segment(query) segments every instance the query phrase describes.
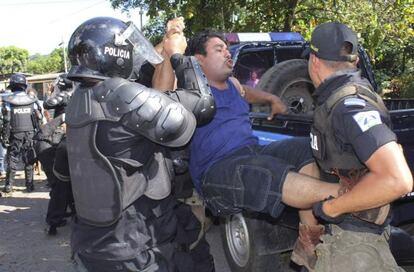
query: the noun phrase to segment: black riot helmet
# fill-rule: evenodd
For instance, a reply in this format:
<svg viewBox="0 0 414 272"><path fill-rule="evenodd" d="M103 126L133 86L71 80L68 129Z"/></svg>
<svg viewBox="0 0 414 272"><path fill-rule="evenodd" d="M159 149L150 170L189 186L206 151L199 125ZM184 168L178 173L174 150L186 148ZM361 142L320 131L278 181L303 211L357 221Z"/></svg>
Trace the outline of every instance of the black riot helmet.
<svg viewBox="0 0 414 272"><path fill-rule="evenodd" d="M163 61L162 57L157 53L152 45L141 33L132 22L125 23L121 20L109 17L97 17L88 20L82 24L75 30L70 39L68 46L68 53L72 66L67 76L71 80L81 81L89 79L95 79L102 80L108 77L116 77L129 78L133 71L138 72L143 62L147 60L153 64L157 64Z"/></svg>
<svg viewBox="0 0 414 272"><path fill-rule="evenodd" d="M7 88L12 90L13 91L22 90L24 91L27 87L27 81L25 76L24 75L19 73L14 73L10 78L9 82L9 86L7 86Z"/></svg>

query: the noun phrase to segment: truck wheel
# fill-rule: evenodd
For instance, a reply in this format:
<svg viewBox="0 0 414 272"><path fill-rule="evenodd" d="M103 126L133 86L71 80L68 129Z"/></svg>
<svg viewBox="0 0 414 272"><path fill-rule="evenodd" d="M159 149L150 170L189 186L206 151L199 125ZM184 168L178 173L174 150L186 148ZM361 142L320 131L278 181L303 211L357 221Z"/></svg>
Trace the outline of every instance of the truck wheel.
<svg viewBox="0 0 414 272"><path fill-rule="evenodd" d="M260 254L261 250L255 239L254 230L259 228L256 227L257 220L245 217L240 213L226 217L224 224L221 224L221 233L223 245L227 260L232 272L251 272L253 271L268 272L287 271L282 269L279 254L272 254L266 255Z"/></svg>
<svg viewBox="0 0 414 272"><path fill-rule="evenodd" d="M290 109L291 113L304 114L311 112L313 109L313 99L311 95L314 91L314 87L308 73L308 66L306 60L298 59L292 59L277 64L264 73L258 84L258 88L268 92L270 92L280 97Z"/></svg>

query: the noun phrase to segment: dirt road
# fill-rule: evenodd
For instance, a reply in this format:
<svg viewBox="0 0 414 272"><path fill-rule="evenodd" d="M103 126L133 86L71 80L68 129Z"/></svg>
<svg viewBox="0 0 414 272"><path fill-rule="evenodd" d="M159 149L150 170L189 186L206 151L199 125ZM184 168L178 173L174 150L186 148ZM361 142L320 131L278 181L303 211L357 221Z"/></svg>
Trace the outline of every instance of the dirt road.
<svg viewBox="0 0 414 272"><path fill-rule="evenodd" d="M48 236L46 231L47 227L45 220L49 196L49 188L46 187L45 177L43 174L35 176L35 192L29 193L25 192L23 171L19 175L13 192L9 194L2 193L0 201L0 272L50 272L54 271L59 272L75 272L70 259L69 232L69 227L67 226L58 229L58 236ZM2 190L4 185L4 178L2 178L0 184Z"/></svg>

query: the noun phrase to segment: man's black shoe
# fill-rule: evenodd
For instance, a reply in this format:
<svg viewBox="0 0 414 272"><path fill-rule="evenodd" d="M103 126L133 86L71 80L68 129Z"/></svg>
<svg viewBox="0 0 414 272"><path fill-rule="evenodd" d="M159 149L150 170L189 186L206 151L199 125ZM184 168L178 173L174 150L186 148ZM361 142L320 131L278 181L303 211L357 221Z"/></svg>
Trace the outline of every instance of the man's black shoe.
<svg viewBox="0 0 414 272"><path fill-rule="evenodd" d="M26 185L26 191L29 192L33 192L34 190L34 186L33 182L27 182Z"/></svg>
<svg viewBox="0 0 414 272"><path fill-rule="evenodd" d="M53 236L57 235L57 227L55 226L50 226L48 231L48 235Z"/></svg>

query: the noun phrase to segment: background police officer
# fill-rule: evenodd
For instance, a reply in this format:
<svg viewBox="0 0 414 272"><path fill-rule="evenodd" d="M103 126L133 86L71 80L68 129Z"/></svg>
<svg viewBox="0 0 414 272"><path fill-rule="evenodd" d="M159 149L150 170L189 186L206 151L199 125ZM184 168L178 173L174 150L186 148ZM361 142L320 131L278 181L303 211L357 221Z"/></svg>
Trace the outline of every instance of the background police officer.
<svg viewBox="0 0 414 272"><path fill-rule="evenodd" d="M356 34L348 27L340 23L326 23L318 26L313 32L310 46L309 73L316 88L314 93L316 104L312 129L312 147L315 158L323 171L336 174L340 179L341 189L338 197L316 204L313 209L314 214L320 222L328 225L329 233L322 236L323 243L317 246L318 259L315 269L319 271L400 271L391 255L388 244L384 236L384 228L388 223L387 219L390 202L412 190L413 180L402 151L393 132L389 127L390 123L389 115L380 97L375 93L367 80L361 77L361 73L356 67L358 59L358 46Z"/></svg>
<svg viewBox="0 0 414 272"><path fill-rule="evenodd" d="M57 235L57 228L66 225L66 221L65 217L72 215L75 211L69 174L64 175L53 170L54 162L63 160L67 161L66 156L65 128L64 117L65 108L73 92L73 88L72 81L68 79L66 74L61 74L55 81L51 95L44 103L44 109L53 110L53 119L49 122L41 127L41 132L36 136L39 138L38 147L40 148L38 157L42 164L48 180L48 183L51 188L46 220L49 226L48 235ZM68 207L70 207L70 213L67 212ZM59 152L56 150L64 150Z"/></svg>
<svg viewBox="0 0 414 272"><path fill-rule="evenodd" d="M15 174L17 170L21 169L24 164L26 186L26 190L30 192L34 190L33 179L33 165L35 157L33 150L33 138L35 131L38 127L42 117L41 107L37 103L37 98L26 94L27 83L24 75L20 74L13 74L10 79L10 84L8 87L13 93L9 96L4 96L4 107L2 108L3 120L2 141L8 146L6 158L7 164L6 183L3 192L11 192Z"/></svg>
<svg viewBox="0 0 414 272"><path fill-rule="evenodd" d="M173 243L176 231L177 221L173 210L175 203L170 193L173 174L169 152L165 147L176 147L184 145L189 141L196 125L196 120L200 124L208 121L214 113L214 103L205 80L193 59L182 56L186 45L179 21L163 42L163 60L133 24L106 17L98 17L86 21L75 30L69 42L69 56L72 66L67 78L80 82L66 109L68 159L77 215L72 231L72 249L78 264L91 271L176 271L174 256L178 246ZM167 85L174 86L174 68L179 90L167 95L126 79L139 74L141 66L146 59L155 65L153 88Z"/></svg>

